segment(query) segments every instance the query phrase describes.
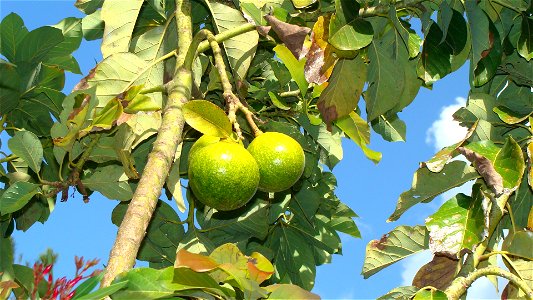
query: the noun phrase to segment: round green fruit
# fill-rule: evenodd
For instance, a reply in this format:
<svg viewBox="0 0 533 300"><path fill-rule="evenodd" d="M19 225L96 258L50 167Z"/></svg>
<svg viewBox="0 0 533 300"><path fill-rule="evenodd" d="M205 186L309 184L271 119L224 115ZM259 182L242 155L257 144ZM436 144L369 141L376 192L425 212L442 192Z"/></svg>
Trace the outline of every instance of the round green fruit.
<svg viewBox="0 0 533 300"><path fill-rule="evenodd" d="M259 166L260 178L259 189L268 192L277 192L285 190L289 188L295 184L301 176L304 170L305 162L305 156L302 148L298 142L289 136L278 132L268 132L260 135L253 140L248 147L248 150L256 160Z"/></svg>
<svg viewBox="0 0 533 300"><path fill-rule="evenodd" d="M208 206L221 211L227 211L236 209L245 205L253 196L257 189L259 181L259 171L257 163L250 153L242 146L238 144L229 142L221 141L203 147L195 152L190 161L188 170L189 184L194 194L199 201Z"/></svg>
<svg viewBox="0 0 533 300"><path fill-rule="evenodd" d="M190 161L195 153L206 146L216 143L220 141L220 138L218 137L207 135L203 135L193 144L189 151L188 157L189 161Z"/></svg>

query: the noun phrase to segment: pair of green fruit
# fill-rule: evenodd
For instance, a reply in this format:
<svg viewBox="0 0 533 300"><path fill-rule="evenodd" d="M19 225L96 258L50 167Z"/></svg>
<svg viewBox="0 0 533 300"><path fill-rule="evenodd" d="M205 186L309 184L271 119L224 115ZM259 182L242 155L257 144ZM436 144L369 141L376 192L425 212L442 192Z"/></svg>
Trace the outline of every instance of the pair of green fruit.
<svg viewBox="0 0 533 300"><path fill-rule="evenodd" d="M233 210L243 206L250 200L258 189L267 192L279 192L287 189L296 183L303 173L305 162L305 156L302 148L298 142L289 136L278 132L268 132L259 135L250 143L247 150L240 144L230 141L221 140L216 137L203 135L192 147L189 156L189 166L188 170L189 184L196 198L205 205L223 211Z"/></svg>

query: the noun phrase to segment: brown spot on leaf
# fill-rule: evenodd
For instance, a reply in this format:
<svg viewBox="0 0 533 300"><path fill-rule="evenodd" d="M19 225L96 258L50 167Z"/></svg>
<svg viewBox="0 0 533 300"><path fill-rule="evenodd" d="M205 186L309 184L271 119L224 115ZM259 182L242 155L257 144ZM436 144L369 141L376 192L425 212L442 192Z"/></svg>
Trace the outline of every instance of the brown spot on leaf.
<svg viewBox="0 0 533 300"><path fill-rule="evenodd" d="M494 35L492 31L489 31L489 48L484 50L481 54L481 58L484 58L489 55L491 51L494 46Z"/></svg>
<svg viewBox="0 0 533 300"><path fill-rule="evenodd" d="M88 81L94 77L95 76L95 72L97 67L94 68L90 70L88 75L80 80L74 87L72 91L73 92L75 91L88 89L89 87Z"/></svg>
<svg viewBox="0 0 533 300"><path fill-rule="evenodd" d="M459 147L458 151L466 157L469 161L473 163L474 167L483 178L488 186L490 187L497 196L501 195L503 192L503 179L499 173L497 172L489 159L463 147Z"/></svg>
<svg viewBox="0 0 533 300"><path fill-rule="evenodd" d="M338 59L336 54L334 52L334 48L328 43L329 31L329 26L330 16L323 17L321 15L313 27L313 30L311 36L311 46L306 56L307 60L304 69L304 73L306 80L310 83L315 83L319 85L327 81L329 78Z"/></svg>
<svg viewBox="0 0 533 300"><path fill-rule="evenodd" d="M418 288L423 288L429 286L435 287L440 290L444 290L448 287L455 277L456 274L459 269L459 259L452 259L446 256L435 255L431 261L420 268L413 280L412 285Z"/></svg>
<svg viewBox="0 0 533 300"><path fill-rule="evenodd" d="M317 103L317 106L321 113L322 118L324 122L327 126L327 130L331 132L332 131L332 127L331 125L333 121L337 119L338 115L335 106L331 106L325 107L325 102L323 101Z"/></svg>
<svg viewBox="0 0 533 300"><path fill-rule="evenodd" d="M304 42L308 33L311 32L309 28L291 24L283 22L271 15L267 15L265 18L271 27L285 45L297 59L301 59L305 55L304 50Z"/></svg>

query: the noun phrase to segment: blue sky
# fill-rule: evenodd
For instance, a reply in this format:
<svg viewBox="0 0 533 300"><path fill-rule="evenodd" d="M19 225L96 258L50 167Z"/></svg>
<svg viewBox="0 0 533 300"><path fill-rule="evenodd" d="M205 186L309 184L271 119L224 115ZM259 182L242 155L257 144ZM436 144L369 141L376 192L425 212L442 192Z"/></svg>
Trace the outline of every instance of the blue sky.
<svg viewBox="0 0 533 300"><path fill-rule="evenodd" d="M383 153L383 160L377 165L366 159L359 148L348 140L343 140L344 158L334 170L338 183L337 195L360 215L356 221L362 233L363 239L354 239L343 235L343 256L335 255L331 264L318 267L315 291L325 299L374 299L404 282L409 282L416 270L409 266L412 261L419 267L429 260L429 255L420 255L392 266L365 281L360 274L364 259L365 246L371 239L377 239L395 227L402 224L414 225L423 223L424 218L436 210L443 200L438 199L428 204L416 206L405 214L397 223L384 222L394 209L398 195L410 187L413 174L420 162L429 159L435 152L435 147L448 145L460 138L461 130L456 130L449 116L460 101L456 97L466 97L469 89L467 66L436 83L432 91L423 88L413 103L399 115L407 123L407 143L388 143L375 133L372 137L371 148ZM25 233L15 231L16 256L22 255L22 261L33 261L49 247L60 254L55 274L71 276L74 271L73 255L102 259L101 263L105 263L117 229L110 221L111 212L117 203L100 196L92 196L89 204L84 204L81 197L77 196L64 203L58 202L48 221L44 224L37 223ZM13 11L21 16L30 30L40 26L55 24L67 16L83 16L73 5L74 1L44 1L0 0L0 19ZM84 41L78 51L74 53L85 75L101 58L98 41L90 42ZM68 74L65 90L67 94L81 76ZM486 295L475 297L472 292L469 299L490 297ZM479 289L486 289L486 284Z"/></svg>

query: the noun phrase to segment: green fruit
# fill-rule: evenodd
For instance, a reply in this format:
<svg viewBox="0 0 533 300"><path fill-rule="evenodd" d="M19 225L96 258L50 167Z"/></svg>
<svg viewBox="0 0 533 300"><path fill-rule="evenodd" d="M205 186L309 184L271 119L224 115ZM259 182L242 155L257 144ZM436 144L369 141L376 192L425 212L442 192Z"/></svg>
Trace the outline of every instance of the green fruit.
<svg viewBox="0 0 533 300"><path fill-rule="evenodd" d="M223 211L233 210L243 206L252 198L257 189L259 181L259 171L257 163L250 153L241 145L234 143L222 141L208 145L196 151L190 160L188 172L189 180L189 184L194 194L199 201L210 207Z"/></svg>
<svg viewBox="0 0 533 300"><path fill-rule="evenodd" d="M289 188L296 183L303 173L305 164L305 156L302 148L298 142L289 136L278 132L268 132L260 135L253 140L249 145L248 150L256 160L259 166L260 178L259 189L268 192L277 192L285 190Z"/></svg>
<svg viewBox="0 0 533 300"><path fill-rule="evenodd" d="M220 138L218 137L207 135L203 135L195 142L189 151L189 157L188 155L189 162L192 158L194 153L195 153L202 148L211 144L212 144L216 143L220 141Z"/></svg>

